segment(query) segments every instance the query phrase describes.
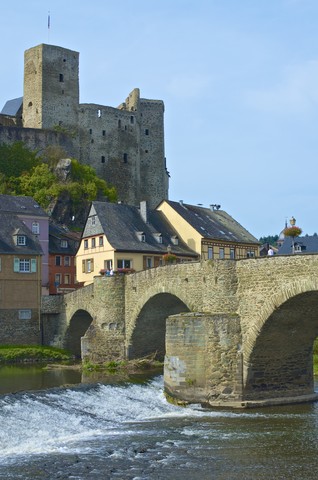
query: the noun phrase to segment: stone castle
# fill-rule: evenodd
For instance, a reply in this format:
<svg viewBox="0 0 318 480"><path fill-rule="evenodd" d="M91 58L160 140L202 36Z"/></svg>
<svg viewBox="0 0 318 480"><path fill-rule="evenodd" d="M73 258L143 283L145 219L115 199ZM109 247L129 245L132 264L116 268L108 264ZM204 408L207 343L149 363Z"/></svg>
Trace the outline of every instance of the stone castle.
<svg viewBox="0 0 318 480"><path fill-rule="evenodd" d="M44 44L26 50L24 58L24 97L8 101L0 114L0 143L13 143L21 140L30 148L40 152L49 145L62 147L67 154L94 168L98 176L117 189L119 200L132 205L139 205L140 201L146 200L150 208L154 208L161 201L168 198L168 185L169 175L166 168L164 148L164 103L160 100L141 99L139 89L134 89L125 101L117 108L96 104L79 104L79 53L65 48Z"/></svg>

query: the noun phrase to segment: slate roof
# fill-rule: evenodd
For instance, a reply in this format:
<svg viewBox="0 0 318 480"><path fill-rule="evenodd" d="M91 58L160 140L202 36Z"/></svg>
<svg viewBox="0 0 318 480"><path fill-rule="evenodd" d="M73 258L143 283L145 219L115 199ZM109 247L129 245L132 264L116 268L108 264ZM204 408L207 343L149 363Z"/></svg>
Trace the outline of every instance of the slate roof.
<svg viewBox="0 0 318 480"><path fill-rule="evenodd" d="M19 110L22 106L23 102L23 97L19 97L19 98L12 99L7 101L4 106L1 112L0 113L4 115L14 116L17 115L17 114Z"/></svg>
<svg viewBox="0 0 318 480"><path fill-rule="evenodd" d="M192 250L180 239L178 245L173 245L171 241L171 237L178 234L165 219L162 213L154 210L148 211L148 222L145 223L140 214L139 208L124 204L118 204L102 202L92 202L102 227L103 231L112 247L117 251L126 251L162 254L167 253L167 248L170 244L172 253L182 256L191 256L197 259L197 254ZM140 241L138 237L138 232L143 232L145 235L145 242ZM162 244L157 241L155 237L160 233L162 234Z"/></svg>
<svg viewBox="0 0 318 480"><path fill-rule="evenodd" d="M307 235L306 236L298 237L294 239L295 247L300 246L302 251L296 253L299 254L314 253L318 253L318 235L316 234L311 236ZM282 245L278 250L277 254L281 255L285 255L292 254L292 237L285 237L284 241Z"/></svg>
<svg viewBox="0 0 318 480"><path fill-rule="evenodd" d="M52 223L49 223L49 254L63 254L73 256L76 254L79 242L79 239L74 237L73 234L67 231L62 227ZM63 248L61 245L61 240L67 240L68 246Z"/></svg>
<svg viewBox="0 0 318 480"><path fill-rule="evenodd" d="M206 239L227 241L252 244L259 244L259 241L234 219L223 210L212 210L208 208L177 202L167 200L166 202L185 220L199 233Z"/></svg>
<svg viewBox="0 0 318 480"><path fill-rule="evenodd" d="M26 196L18 196L4 195L0 195L0 212L4 212L18 214L30 215L35 216L48 217L47 213L46 213L32 197Z"/></svg>
<svg viewBox="0 0 318 480"><path fill-rule="evenodd" d="M40 245L34 238L31 232L19 218L15 215L8 213L0 213L0 254L33 255L42 255L43 253ZM24 235L27 237L26 241L26 245L16 245L13 236L15 234Z"/></svg>

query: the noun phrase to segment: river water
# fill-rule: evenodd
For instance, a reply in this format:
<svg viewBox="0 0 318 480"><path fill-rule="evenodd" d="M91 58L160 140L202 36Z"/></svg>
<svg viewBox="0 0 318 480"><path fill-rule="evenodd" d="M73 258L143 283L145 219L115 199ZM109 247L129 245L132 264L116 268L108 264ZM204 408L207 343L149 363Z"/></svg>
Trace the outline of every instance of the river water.
<svg viewBox="0 0 318 480"><path fill-rule="evenodd" d="M102 384L92 384L0 395L0 479L18 479L29 480L46 479L102 480L106 479L135 480L161 479L182 480L239 480L303 480L316 480L318 476L318 403L251 410L204 410L199 406L182 408L167 403L163 393L163 378L159 376L142 383Z"/></svg>

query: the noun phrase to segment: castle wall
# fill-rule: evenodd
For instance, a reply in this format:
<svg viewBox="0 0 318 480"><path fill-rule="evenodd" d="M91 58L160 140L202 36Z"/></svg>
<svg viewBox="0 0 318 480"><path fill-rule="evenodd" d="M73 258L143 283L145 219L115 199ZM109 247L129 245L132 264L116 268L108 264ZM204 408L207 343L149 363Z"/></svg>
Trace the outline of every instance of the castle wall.
<svg viewBox="0 0 318 480"><path fill-rule="evenodd" d="M12 144L20 141L26 144L31 150L35 150L40 153L48 146L59 146L64 149L69 156L78 157L78 147L72 138L62 133L51 130L43 130L32 128L24 128L0 126L0 144L4 143L7 144Z"/></svg>

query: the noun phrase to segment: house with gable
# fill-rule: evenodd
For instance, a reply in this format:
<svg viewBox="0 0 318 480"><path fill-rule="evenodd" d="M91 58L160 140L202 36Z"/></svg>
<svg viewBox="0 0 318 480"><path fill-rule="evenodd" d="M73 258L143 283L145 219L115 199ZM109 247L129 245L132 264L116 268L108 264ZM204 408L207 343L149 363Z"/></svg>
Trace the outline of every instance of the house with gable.
<svg viewBox="0 0 318 480"><path fill-rule="evenodd" d="M0 344L41 344L41 269L43 252L39 242L22 220L18 216L11 213L0 212L0 334Z"/></svg>
<svg viewBox="0 0 318 480"><path fill-rule="evenodd" d="M182 201L178 202L165 200L158 205L157 210L163 214L167 221L176 230L179 237L188 247L199 255L202 260L215 259L234 259L253 258L259 256L259 241L227 213L220 209L220 205L212 205L208 208L186 204Z"/></svg>
<svg viewBox="0 0 318 480"><path fill-rule="evenodd" d="M84 285L76 281L76 254L80 240L80 234L72 232L63 227L50 221L49 226L49 291L50 295L68 293Z"/></svg>
<svg viewBox="0 0 318 480"><path fill-rule="evenodd" d="M166 220L163 214L156 210L148 210L146 202L141 202L139 207L128 205L93 201L87 218L79 248L76 257L77 280L86 284L93 283L93 278L101 272L113 270L114 272L131 271L139 271L162 265L164 261L163 256L168 253L175 255L177 262L198 261L198 255L179 238L176 230Z"/></svg>
<svg viewBox="0 0 318 480"><path fill-rule="evenodd" d="M318 253L318 236L316 233L313 235L308 235L296 237L294 239L291 237L285 236L282 240L279 247L277 254L280 255L303 254Z"/></svg>
<svg viewBox="0 0 318 480"><path fill-rule="evenodd" d="M18 217L29 230L34 239L38 241L42 249L43 254L42 257L42 265L41 269L42 273L42 294L46 296L49 292L48 286L49 278L48 266L49 246L49 235L48 220L49 218L47 214L32 197L22 196L0 195L0 213L7 213Z"/></svg>

